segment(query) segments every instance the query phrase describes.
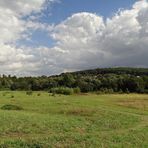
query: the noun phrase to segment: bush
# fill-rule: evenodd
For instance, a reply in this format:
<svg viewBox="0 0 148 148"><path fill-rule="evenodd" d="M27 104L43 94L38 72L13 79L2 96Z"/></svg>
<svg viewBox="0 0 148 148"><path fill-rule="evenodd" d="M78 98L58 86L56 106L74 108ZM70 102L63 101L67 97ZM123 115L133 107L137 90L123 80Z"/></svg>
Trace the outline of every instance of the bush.
<svg viewBox="0 0 148 148"><path fill-rule="evenodd" d="M54 88L50 89L50 93L55 94L61 94L68 95L72 95L74 92L72 88L62 87L57 87L59 88Z"/></svg>
<svg viewBox="0 0 148 148"><path fill-rule="evenodd" d="M11 95L11 98L14 98L14 95Z"/></svg>
<svg viewBox="0 0 148 148"><path fill-rule="evenodd" d="M26 95L32 95L34 93L32 91L28 91L27 90Z"/></svg>
<svg viewBox="0 0 148 148"><path fill-rule="evenodd" d="M41 96L40 92L39 94L38 92L37 96Z"/></svg>
<svg viewBox="0 0 148 148"><path fill-rule="evenodd" d="M0 108L3 110L22 110L23 108L19 106L15 105L8 104L3 106Z"/></svg>
<svg viewBox="0 0 148 148"><path fill-rule="evenodd" d="M75 94L79 94L81 92L79 87L75 87L77 88L73 88L73 90Z"/></svg>
<svg viewBox="0 0 148 148"><path fill-rule="evenodd" d="M97 94L113 94L114 93L113 89L101 88L98 92L97 90Z"/></svg>

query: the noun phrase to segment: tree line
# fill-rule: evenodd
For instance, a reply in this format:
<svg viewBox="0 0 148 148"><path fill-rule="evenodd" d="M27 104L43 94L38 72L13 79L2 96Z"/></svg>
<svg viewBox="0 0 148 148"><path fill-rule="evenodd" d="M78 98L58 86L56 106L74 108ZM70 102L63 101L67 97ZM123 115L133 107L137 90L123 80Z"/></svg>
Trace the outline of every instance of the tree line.
<svg viewBox="0 0 148 148"><path fill-rule="evenodd" d="M87 70L68 73L63 73L59 75L51 76L29 77L21 77L1 75L0 78L0 90L23 90L28 91L26 90L39 91L43 90L47 91L51 90L54 88L79 88L81 92L113 92L134 93L148 93L148 68L103 68L101 69Z"/></svg>

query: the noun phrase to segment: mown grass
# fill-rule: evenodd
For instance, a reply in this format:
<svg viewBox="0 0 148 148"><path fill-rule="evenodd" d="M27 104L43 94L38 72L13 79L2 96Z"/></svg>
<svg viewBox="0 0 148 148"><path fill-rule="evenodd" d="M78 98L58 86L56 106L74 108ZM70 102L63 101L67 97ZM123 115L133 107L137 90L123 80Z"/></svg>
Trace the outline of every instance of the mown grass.
<svg viewBox="0 0 148 148"><path fill-rule="evenodd" d="M23 110L4 110L0 109L0 148L23 148L48 148L52 147L69 148L84 148L82 147L91 148L96 148L100 147L105 148L111 147L140 148L144 148L148 147L148 95L129 94L115 95L106 95L86 94L66 96L62 95L58 95L54 96L50 95L46 92L35 92L31 95L27 95L26 92L0 92L0 108L8 104L20 107L19 106L23 108Z"/></svg>

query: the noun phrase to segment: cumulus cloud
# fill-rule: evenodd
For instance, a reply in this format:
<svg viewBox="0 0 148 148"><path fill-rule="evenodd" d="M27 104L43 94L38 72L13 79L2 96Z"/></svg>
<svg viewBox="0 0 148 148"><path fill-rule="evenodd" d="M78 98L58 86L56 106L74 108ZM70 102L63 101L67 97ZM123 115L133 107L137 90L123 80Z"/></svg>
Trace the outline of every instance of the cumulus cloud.
<svg viewBox="0 0 148 148"><path fill-rule="evenodd" d="M44 5L45 0L20 0L22 1L18 0L14 0L16 1L12 0L11 1L9 0L0 0L0 4L1 8L5 9L9 9L7 10L11 11L17 15L23 14L24 15L29 14L34 11L37 12L41 10L42 8L43 3Z"/></svg>
<svg viewBox="0 0 148 148"><path fill-rule="evenodd" d="M62 67L64 71L74 70L86 69L99 67L122 66L147 67L148 67L148 32L148 4L147 0L143 0L135 3L130 10L121 10L111 18L107 18L105 21L102 17L95 14L87 13L79 13L75 14L68 18L64 21L56 26L55 27L52 36L57 42L56 46L51 49L56 49L53 51L58 53L56 54L61 55L55 58L57 62L56 62L55 66Z"/></svg>
<svg viewBox="0 0 148 148"><path fill-rule="evenodd" d="M21 39L25 39L29 38L31 30L35 30L39 29L40 30L44 30L48 29L49 26L47 24L43 24L36 21L34 21L30 19L25 19L23 18L29 16L27 15L33 16L33 14L40 13L42 9L43 9L46 2L53 2L53 0L20 0L0 0L0 34L1 32L0 39L0 73L4 73L17 74L19 70L19 73L24 73L24 71L31 71L30 69L34 67L35 70L36 68L36 61L31 60L29 59L34 59L34 55L30 52L30 54L26 48L27 47L16 47L16 41Z"/></svg>
<svg viewBox="0 0 148 148"><path fill-rule="evenodd" d="M22 34L26 29L27 22L21 18L25 17L24 16L28 15L33 12L39 12L41 9L45 1L46 0L15 0L9 1L11 0L0 0L0 22L1 34L3 34L0 39L0 43L6 43L14 41L20 38Z"/></svg>
<svg viewBox="0 0 148 148"><path fill-rule="evenodd" d="M127 10L121 10L118 12L111 18L104 19L102 16L95 14L84 12L74 14L63 21L61 23L51 27L41 23L29 21L27 22L22 19L20 19L20 15L29 15L26 12L27 8L29 13L33 12L37 12L41 10L44 3L44 0L29 0L31 1L23 0L22 1L16 0L14 5L12 1L9 6L8 8L7 4L8 0L0 0L0 11L4 11L4 13L0 13L0 25L2 32L3 36L0 40L1 49L0 50L0 64L3 65L0 72L5 72L15 74L15 73L29 75L29 74L36 75L61 73L62 72L101 67L120 66L135 66L148 67L148 20L148 0L143 0L139 1L134 4L131 9ZM33 48L28 48L24 47L16 48L15 44L11 45L14 41L21 38L24 32L31 28L38 29L47 29L50 35L56 43L52 48L44 47ZM24 9L20 9L19 5L25 5ZM7 7L8 9L6 11L5 7Z"/></svg>
<svg viewBox="0 0 148 148"><path fill-rule="evenodd" d="M94 60L91 61L91 57L96 58L96 56L101 58L101 57L104 53L104 51L99 50L97 46L97 37L98 35L102 36L103 30L104 32L105 26L102 17L95 15L97 14L92 14L84 12L85 13L78 13L73 15L66 20L56 26L55 27L52 36L57 42L57 46L53 48L57 49L59 49L54 51L61 53L61 56L56 60L60 61L57 63L64 68L69 69L75 68L73 69L84 68L89 67L91 64L95 66L96 66Z"/></svg>

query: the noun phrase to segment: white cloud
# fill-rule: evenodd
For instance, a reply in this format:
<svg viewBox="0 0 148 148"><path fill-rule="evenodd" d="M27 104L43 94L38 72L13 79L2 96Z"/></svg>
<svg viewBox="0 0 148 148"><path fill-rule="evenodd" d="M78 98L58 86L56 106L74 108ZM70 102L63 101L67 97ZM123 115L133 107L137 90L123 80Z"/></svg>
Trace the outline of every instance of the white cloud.
<svg viewBox="0 0 148 148"><path fill-rule="evenodd" d="M45 1L45 0L10 0L0 0L0 23L1 33L2 35L0 39L0 43L5 43L12 42L16 41L16 40L21 38L23 33L26 29L26 21L22 19L23 17L33 12L39 12L41 9Z"/></svg>
<svg viewBox="0 0 148 148"><path fill-rule="evenodd" d="M111 53L110 59L110 65L117 66L143 66L148 67L148 61L144 55L148 55L148 50L147 48L148 44L147 39L148 41L148 36L146 35L146 31L148 27L146 24L148 23L147 14L148 16L148 2L145 0L137 2L136 2L131 10L126 10L122 11L118 14L112 18L107 20L106 25L106 29L104 33L104 40L102 45L104 50L110 53Z"/></svg>
<svg viewBox="0 0 148 148"><path fill-rule="evenodd" d="M133 6L131 10L121 10L114 16L105 20L104 21L102 17L95 14L87 13L79 13L75 14L68 18L64 21L56 26L55 27L52 36L57 42L56 46L51 49L55 49L54 52L56 52L58 56L51 57L49 53L49 58L55 59L56 63L54 66L58 69L59 67L63 70L74 70L87 69L97 67L120 66L139 66L148 67L148 57L147 59L148 51L148 16L147 18L148 12L148 2L145 0L136 2Z"/></svg>
<svg viewBox="0 0 148 148"><path fill-rule="evenodd" d="M3 9L7 9L13 12L14 13L16 14L14 15L21 15L19 14L24 15L29 14L34 11L37 12L41 10L42 8L43 3L44 5L45 0L10 0L12 1L8 0L0 0L0 5Z"/></svg>
<svg viewBox="0 0 148 148"><path fill-rule="evenodd" d="M34 59L35 59L33 54L32 56L32 51L28 49L25 48L27 47L16 47L16 41L22 39L26 39L31 35L31 31L39 29L40 30L50 30L50 26L32 20L24 19L27 15L32 15L33 17L32 13L40 13L41 11L44 7L46 0L0 0L0 73L9 73L13 74L24 73L24 71L30 71L35 70L38 64ZM54 1L52 0L48 0L49 3Z"/></svg>
<svg viewBox="0 0 148 148"><path fill-rule="evenodd" d="M104 51L99 50L97 46L97 37L98 35L102 36L104 31L105 27L102 17L98 16L95 14L88 13L84 12L85 13L78 13L73 15L63 22L55 27L52 37L56 40L57 40L57 46L53 48L58 48L58 51L62 51L62 54L58 57L57 61L59 61L57 64L64 69L73 69L71 68L77 69L84 68L84 69L90 66L90 64L94 64L96 63L94 61L90 61L91 57L92 57L96 58L96 54L99 58L100 57L104 54Z"/></svg>
<svg viewBox="0 0 148 148"><path fill-rule="evenodd" d="M73 14L73 15L55 26L44 24L30 20L26 22L20 17L23 16L28 15L28 13L40 11L43 7L44 1L42 0L22 0L21 2L18 0L13 1L4 0L0 0L0 11L5 13L0 13L0 25L1 31L3 35L0 39L0 43L1 47L0 52L0 60L1 68L0 73L22 74L26 75L33 74L31 75L52 74L59 73L65 71L70 71L100 67L117 66L139 66L148 67L148 20L148 0L143 0L136 2L130 10L121 10L114 16L105 20L102 17L95 14L85 12ZM52 48L44 47L33 48L20 47L16 47L14 42L24 36L24 32L28 31L33 28L36 29L49 30L48 34L57 42ZM26 6L22 10L21 8L22 4Z"/></svg>
<svg viewBox="0 0 148 148"><path fill-rule="evenodd" d="M4 72L8 74L9 73L13 74L18 73L16 74L20 73L19 74L26 70L32 69L33 70L35 69L37 62L36 64L34 60L35 58L33 54L32 56L29 52L29 50L25 50L20 48L16 48L15 46L9 45L0 44L1 49L0 52L0 73L3 73Z"/></svg>
<svg viewBox="0 0 148 148"><path fill-rule="evenodd" d="M13 12L8 9L8 10L3 9L5 8L0 8L0 24L1 32L0 43L5 43L18 39L21 32L22 33L24 31L24 27L23 26L24 22L21 20L20 20L15 16Z"/></svg>

